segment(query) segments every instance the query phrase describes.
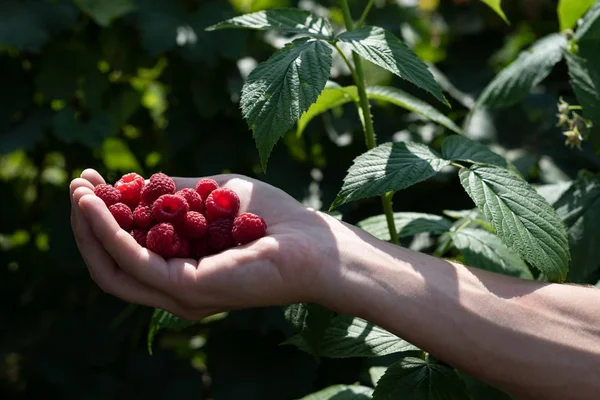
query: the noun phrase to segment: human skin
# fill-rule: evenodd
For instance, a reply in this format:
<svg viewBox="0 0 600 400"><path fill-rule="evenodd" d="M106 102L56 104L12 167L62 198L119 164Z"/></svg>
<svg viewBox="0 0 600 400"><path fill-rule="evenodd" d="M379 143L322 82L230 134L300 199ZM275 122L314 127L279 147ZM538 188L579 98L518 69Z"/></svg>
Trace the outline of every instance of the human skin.
<svg viewBox="0 0 600 400"><path fill-rule="evenodd" d="M212 176L220 185L237 191L241 200L240 212L252 212L262 216L268 223L268 236L251 243L202 259L164 259L139 245L129 234L120 228L102 201L93 194L93 187L105 181L96 171L88 169L70 185L72 205L71 221L77 245L93 279L106 292L126 301L164 309L184 319L195 320L220 312L243 308L307 302L319 303L338 312L359 316L380 326L427 351L437 358L519 398L546 399L596 399L600 390L600 290L591 287L552 284L503 276L409 250L377 239L360 229L302 205L281 190L262 182L238 175ZM178 189L193 187L199 178L174 178Z"/></svg>

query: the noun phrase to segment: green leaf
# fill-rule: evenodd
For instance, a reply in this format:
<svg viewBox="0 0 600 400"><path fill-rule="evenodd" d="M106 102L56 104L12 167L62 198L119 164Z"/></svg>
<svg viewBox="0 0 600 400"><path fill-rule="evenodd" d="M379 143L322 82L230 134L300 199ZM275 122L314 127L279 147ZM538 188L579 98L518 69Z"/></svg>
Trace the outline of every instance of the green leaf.
<svg viewBox="0 0 600 400"><path fill-rule="evenodd" d="M600 2L596 1L590 8L585 15L581 24L578 28L574 35L574 39L578 41L585 40L589 40L600 39Z"/></svg>
<svg viewBox="0 0 600 400"><path fill-rule="evenodd" d="M98 25L105 27L109 26L113 21L135 10L136 8L134 0L77 0L76 2L82 11L89 15Z"/></svg>
<svg viewBox="0 0 600 400"><path fill-rule="evenodd" d="M150 322L147 338L148 351L152 355L152 344L155 336L161 329L168 329L178 331L199 323L202 321L188 321L181 319L166 311L159 309L155 309Z"/></svg>
<svg viewBox="0 0 600 400"><path fill-rule="evenodd" d="M482 144L471 140L463 136L454 135L446 138L442 143L442 157L451 161L464 161L472 163L492 165L504 168L508 168L508 162L501 156L490 150L488 146Z"/></svg>
<svg viewBox="0 0 600 400"><path fill-rule="evenodd" d="M577 22L596 0L559 0L557 10L558 17L561 31L568 29L574 28Z"/></svg>
<svg viewBox="0 0 600 400"><path fill-rule="evenodd" d="M44 131L50 119L47 111L38 113L30 114L24 121L7 132L3 133L0 133L0 154L7 154L19 150L32 150L38 143L44 139Z"/></svg>
<svg viewBox="0 0 600 400"><path fill-rule="evenodd" d="M301 38L291 42L253 70L242 90L241 101L242 113L253 133L264 170L271 151L278 139L286 134L296 123L304 112L315 102L325 86L330 73L332 61L332 48L328 43L312 39Z"/></svg>
<svg viewBox="0 0 600 400"><path fill-rule="evenodd" d="M497 235L505 244L522 258L541 271L552 280L563 281L566 276L570 257L567 237L565 228L552 207L525 181L506 170L495 167L473 165L469 169L464 168L459 171L461 183L469 195L493 227Z"/></svg>
<svg viewBox="0 0 600 400"><path fill-rule="evenodd" d="M426 119L437 123L459 134L462 133L461 129L451 120L435 108L429 104L399 89L392 87L372 86L367 88L368 99L375 100L385 101L410 111L417 113Z"/></svg>
<svg viewBox="0 0 600 400"><path fill-rule="evenodd" d="M510 24L510 23L506 16L501 7L501 0L481 0L482 2L486 4L499 16L508 24Z"/></svg>
<svg viewBox="0 0 600 400"><path fill-rule="evenodd" d="M371 384L375 387L376 386L378 382L385 373L387 369L387 367L380 366L377 366L369 368L369 376L371 380Z"/></svg>
<svg viewBox="0 0 600 400"><path fill-rule="evenodd" d="M285 311L285 317L301 335L309 353L318 359L320 356L321 342L326 330L330 324L335 314L334 312L318 304L306 303L301 303L288 306Z"/></svg>
<svg viewBox="0 0 600 400"><path fill-rule="evenodd" d="M567 52L565 54L567 62L571 85L583 110L584 117L591 119L593 123L593 127L588 131L588 139L596 148L600 148L600 72L588 66L588 62L584 59Z"/></svg>
<svg viewBox="0 0 600 400"><path fill-rule="evenodd" d="M429 178L433 176L449 163L425 145L411 142L385 143L357 157L350 168L339 193L331 208L332 209L346 203L364 198L382 195L388 192L404 189Z"/></svg>
<svg viewBox="0 0 600 400"><path fill-rule="evenodd" d="M498 74L484 90L477 102L476 107L484 107L497 108L509 106L519 101L523 98L550 73L554 65L560 61L566 44L566 39L561 34L551 34L539 40L529 49L520 53L517 59Z"/></svg>
<svg viewBox="0 0 600 400"><path fill-rule="evenodd" d="M457 373L461 379L465 382L466 387L469 394L469 399L474 400L478 400L482 399L489 400L512 400L513 398L506 394L472 377L461 371L457 371Z"/></svg>
<svg viewBox="0 0 600 400"><path fill-rule="evenodd" d="M89 147L93 148L101 146L105 138L114 134L117 129L112 119L107 113L101 112L96 112L87 121L82 121L71 106L69 106L56 113L53 118L53 129L56 136L63 141L67 143L77 142Z"/></svg>
<svg viewBox="0 0 600 400"><path fill-rule="evenodd" d="M331 358L368 357L374 357L401 352L418 350L418 348L387 331L360 318L347 315L338 315L331 322L325 333L321 342L321 356ZM301 335L295 335L284 342L284 344L291 344L306 352L310 353L306 343Z"/></svg>
<svg viewBox="0 0 600 400"><path fill-rule="evenodd" d="M374 400L418 399L437 400L463 400L468 398L465 385L453 369L440 364L436 364L417 358L407 357L389 367L378 383L373 395Z"/></svg>
<svg viewBox="0 0 600 400"><path fill-rule="evenodd" d="M518 277L525 279L532 279L533 277L527 265L513 252L507 248L497 236L485 230L468 228L464 228L458 231L449 233L452 238L454 246L459 249L464 258L467 265L478 268L506 275Z"/></svg>
<svg viewBox="0 0 600 400"><path fill-rule="evenodd" d="M600 247L597 240L600 236L600 178L584 176L575 181L554 205L558 215L567 227L572 254L571 268L568 275L568 282L588 283L585 279L600 267Z"/></svg>
<svg viewBox="0 0 600 400"><path fill-rule="evenodd" d="M309 122L317 116L327 111L341 106L350 102L358 102L358 94L356 86L338 87L326 87L322 92L317 99L301 117L297 125L297 136L301 136Z"/></svg>
<svg viewBox="0 0 600 400"><path fill-rule="evenodd" d="M434 95L440 101L445 104L449 105L433 76L424 63L399 39L390 32L380 27L365 26L357 30L345 32L338 36L339 41L349 44L352 50L367 60L389 71Z"/></svg>
<svg viewBox="0 0 600 400"><path fill-rule="evenodd" d="M219 29L234 28L243 28L261 30L274 30L287 33L306 34L316 38L329 39L333 39L333 30L329 22L325 19L314 15L308 11L291 8L266 10L240 16L227 20L206 28L206 30L211 31Z"/></svg>
<svg viewBox="0 0 600 400"><path fill-rule="evenodd" d="M125 172L142 172L142 169L135 156L124 141L118 138L107 138L102 145L102 156L104 164L109 170L116 171L114 170Z"/></svg>
<svg viewBox="0 0 600 400"><path fill-rule="evenodd" d="M427 232L436 234L440 234L449 231L452 226L451 222L445 218L437 215L421 213L405 212L398 212L393 214L395 223L399 237L403 237L412 236L421 233ZM357 226L363 229L380 240L390 241L390 237L385 215L377 215L358 222Z"/></svg>
<svg viewBox="0 0 600 400"><path fill-rule="evenodd" d="M373 388L365 387L366 386L334 385L320 391L304 397L299 400L368 400L372 399Z"/></svg>

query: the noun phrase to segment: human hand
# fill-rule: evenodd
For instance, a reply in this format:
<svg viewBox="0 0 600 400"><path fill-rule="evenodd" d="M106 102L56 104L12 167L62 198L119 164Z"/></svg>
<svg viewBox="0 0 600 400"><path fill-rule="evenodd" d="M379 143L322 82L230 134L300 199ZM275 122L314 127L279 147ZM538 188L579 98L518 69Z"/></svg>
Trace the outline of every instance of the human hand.
<svg viewBox="0 0 600 400"><path fill-rule="evenodd" d="M241 203L240 212L251 212L262 216L268 224L267 236L249 244L198 260L188 259L165 259L141 246L125 231L121 229L104 204L93 192L94 186L106 182L96 171L89 169L70 184L72 205L71 222L77 245L93 279L106 292L130 302L161 308L185 319L194 320L217 313L233 309L308 301L317 301L324 288L319 277L337 256L337 242L332 230L344 226L331 217L307 208L282 191L265 183L238 175L220 175L211 177L222 186L230 188L240 195ZM178 189L194 187L199 178L174 178Z"/></svg>

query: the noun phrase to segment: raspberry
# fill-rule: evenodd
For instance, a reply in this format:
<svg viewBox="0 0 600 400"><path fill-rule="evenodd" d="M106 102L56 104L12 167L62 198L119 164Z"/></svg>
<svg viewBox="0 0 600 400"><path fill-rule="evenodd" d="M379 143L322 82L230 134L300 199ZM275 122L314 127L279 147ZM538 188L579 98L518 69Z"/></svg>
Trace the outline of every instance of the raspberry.
<svg viewBox="0 0 600 400"><path fill-rule="evenodd" d="M219 218L225 217L233 219L238 213L240 205L240 200L236 193L232 190L227 188L220 188L214 190L208 197L205 202L205 215L210 222Z"/></svg>
<svg viewBox="0 0 600 400"><path fill-rule="evenodd" d="M134 228L131 232L131 234L134 238L142 247L146 247L146 240L148 232L148 230L144 229Z"/></svg>
<svg viewBox="0 0 600 400"><path fill-rule="evenodd" d="M110 206L109 210L121 228L128 231L131 229L133 222L133 215L131 210L128 206L123 203L117 203Z"/></svg>
<svg viewBox="0 0 600 400"><path fill-rule="evenodd" d="M109 207L116 203L121 202L121 193L116 189L112 186L108 184L98 184L94 189L94 194L98 197L103 200L107 207Z"/></svg>
<svg viewBox="0 0 600 400"><path fill-rule="evenodd" d="M138 205L133 212L133 219L135 227L147 229L151 228L154 223L154 219L152 215L152 206Z"/></svg>
<svg viewBox="0 0 600 400"><path fill-rule="evenodd" d="M191 246L190 241L186 240L181 240L181 245L179 251L176 255L176 257L181 258L190 258L192 253L191 252Z"/></svg>
<svg viewBox="0 0 600 400"><path fill-rule="evenodd" d="M215 180L207 178L203 178L198 181L196 187L196 192L199 193L203 201L205 202L211 192L219 187L217 182Z"/></svg>
<svg viewBox="0 0 600 400"><path fill-rule="evenodd" d="M233 224L232 234L238 244L245 244L258 239L266 235L267 225L263 218L251 213L240 213L235 219Z"/></svg>
<svg viewBox="0 0 600 400"><path fill-rule="evenodd" d="M166 258L170 258L175 256L179 253L181 245L181 239L179 235L175 230L172 224L168 223L159 223L151 228L148 233L146 241L146 247L150 250Z"/></svg>
<svg viewBox="0 0 600 400"><path fill-rule="evenodd" d="M144 186L144 178L136 173L128 173L130 174L123 175L120 180L115 183L114 187L121 193L122 199L121 201L126 204L133 209L139 204L141 191Z"/></svg>
<svg viewBox="0 0 600 400"><path fill-rule="evenodd" d="M190 239L198 239L202 238L205 234L207 229L207 222L205 218L201 213L193 211L189 211L185 216L182 226L180 231L183 236Z"/></svg>
<svg viewBox="0 0 600 400"><path fill-rule="evenodd" d="M208 242L211 249L216 253L235 246L236 244L235 240L232 234L233 220L229 218L219 218L209 224L207 230Z"/></svg>
<svg viewBox="0 0 600 400"><path fill-rule="evenodd" d="M196 240L191 242L192 257L199 259L210 255L214 253L209 244L206 240Z"/></svg>
<svg viewBox="0 0 600 400"><path fill-rule="evenodd" d="M200 213L204 211L204 203L200 195L193 189L187 188L177 191L176 195L180 196L186 200L189 206L189 211L196 211Z"/></svg>
<svg viewBox="0 0 600 400"><path fill-rule="evenodd" d="M188 212L189 207L185 199L179 196L167 194L159 197L154 203L152 207L152 215L158 222L170 222L176 224L183 221L187 212Z"/></svg>
<svg viewBox="0 0 600 400"><path fill-rule="evenodd" d="M146 205L150 205L157 199L162 195L167 194L174 194L176 190L176 186L174 181L169 177L162 173L156 173L151 176L148 183L144 186L141 192L141 202Z"/></svg>

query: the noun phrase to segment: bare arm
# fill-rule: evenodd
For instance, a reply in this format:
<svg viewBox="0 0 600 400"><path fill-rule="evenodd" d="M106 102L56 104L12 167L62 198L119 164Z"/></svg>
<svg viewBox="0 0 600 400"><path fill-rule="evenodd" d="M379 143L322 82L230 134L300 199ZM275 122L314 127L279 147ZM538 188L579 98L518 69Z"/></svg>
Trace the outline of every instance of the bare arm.
<svg viewBox="0 0 600 400"><path fill-rule="evenodd" d="M338 311L363 317L411 342L440 359L520 398L551 399L595 399L600 391L600 289L521 280L470 268L382 242L361 230L321 213L307 209L276 188L245 177L225 175L215 177L221 184L237 191L242 199L241 210L260 213L269 223L268 236L250 244L199 260L177 259L167 261L143 248L116 223L101 200L92 195L93 186L105 182L97 172L88 169L71 186L73 230L81 253L93 278L103 290L128 301L162 308L186 319L199 319L218 312L239 308L307 302L316 302ZM197 179L178 178L178 188L193 187Z"/></svg>

